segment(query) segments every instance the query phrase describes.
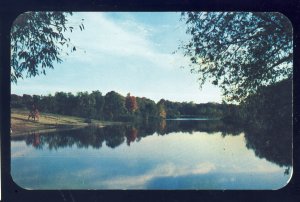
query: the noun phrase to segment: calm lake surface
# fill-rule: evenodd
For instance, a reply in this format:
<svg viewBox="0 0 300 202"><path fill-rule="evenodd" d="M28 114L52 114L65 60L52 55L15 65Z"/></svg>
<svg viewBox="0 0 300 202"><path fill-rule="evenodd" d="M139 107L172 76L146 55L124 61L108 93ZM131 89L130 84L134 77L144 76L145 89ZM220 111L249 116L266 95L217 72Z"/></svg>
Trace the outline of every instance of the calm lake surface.
<svg viewBox="0 0 300 202"><path fill-rule="evenodd" d="M27 189L279 189L287 184L292 174L292 133L285 131L250 131L234 126L224 124L220 121L206 120L169 120L158 123L147 123L131 125L122 125L99 128L88 127L83 129L43 134L30 134L26 136L11 138L11 174L15 182L20 186Z"/></svg>

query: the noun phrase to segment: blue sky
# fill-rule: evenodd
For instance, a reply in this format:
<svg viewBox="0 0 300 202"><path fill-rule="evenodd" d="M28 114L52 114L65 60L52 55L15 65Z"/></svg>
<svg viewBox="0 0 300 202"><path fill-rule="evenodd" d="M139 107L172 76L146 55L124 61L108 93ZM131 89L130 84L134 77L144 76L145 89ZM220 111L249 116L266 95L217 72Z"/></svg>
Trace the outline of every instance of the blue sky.
<svg viewBox="0 0 300 202"><path fill-rule="evenodd" d="M113 90L125 96L128 92L135 96L146 97L158 101L162 98L173 101L202 103L211 102L222 102L221 94L218 88L209 84L205 84L201 90L197 81L197 75L191 74L188 67L189 60L180 53L171 54L176 50L181 41L185 41L189 39L185 32L185 23L180 21L180 13L166 13L168 12L158 13L151 12L145 13L128 13L124 12L112 13L113 12L97 13L90 12L88 13L74 13L69 19L70 25L78 24L82 18L84 21L85 31L78 30L68 34L71 39L72 44L76 46L78 50L68 55L64 54L62 63L54 65L54 69L48 69L45 76L41 75L33 78L27 78L18 80L18 84L12 84L11 89L12 93L21 95L25 93L42 95L53 94L59 91L76 93L80 91L89 91L98 90L104 94ZM179 68L182 66L186 66L186 68Z"/></svg>

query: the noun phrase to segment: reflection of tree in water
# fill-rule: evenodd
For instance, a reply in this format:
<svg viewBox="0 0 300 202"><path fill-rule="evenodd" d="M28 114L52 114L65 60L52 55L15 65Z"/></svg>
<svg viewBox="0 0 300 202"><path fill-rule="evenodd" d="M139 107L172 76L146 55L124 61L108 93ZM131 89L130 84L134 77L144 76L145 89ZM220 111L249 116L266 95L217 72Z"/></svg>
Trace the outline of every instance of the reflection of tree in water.
<svg viewBox="0 0 300 202"><path fill-rule="evenodd" d="M71 147L75 145L79 148L86 148L90 146L94 147L95 148L99 148L102 146L103 140L103 136L99 135L98 136L97 130L93 129L95 128L90 128L89 132L83 129L64 131L52 133L47 134L47 133L39 135L39 142L38 146L35 146L36 139L38 134L28 135L24 137L13 138L13 140L22 140L26 138L25 140L27 145L32 145L36 148L38 149L42 149L44 147L49 147L47 148L51 150L53 149L58 150L56 149L67 147Z"/></svg>
<svg viewBox="0 0 300 202"><path fill-rule="evenodd" d="M246 129L245 132L246 145L248 149L252 149L259 158L264 158L269 161L275 163L281 167L286 166L292 166L292 130L285 128L269 127L271 128L258 130L252 129Z"/></svg>
<svg viewBox="0 0 300 202"><path fill-rule="evenodd" d="M140 141L141 139L156 133L159 135L167 135L173 132L183 132L192 134L194 132L206 132L209 134L213 134L217 132L221 132L223 137L227 135L237 135L244 131L245 133L246 145L248 149L252 149L259 158L264 158L281 166L291 166L292 162L292 135L291 130L280 128L276 128L272 127L268 129L251 129L244 130L235 125L225 124L221 121L167 121L164 123L153 121L146 124L122 125L108 126L103 128L91 127L81 129L45 134L36 134L20 137L13 137L12 140L17 141L24 141L25 139L27 145L33 145L36 149L41 149L45 147L51 150L66 147L71 147L75 145L79 148L86 148L91 147L96 149L101 148L104 142L109 148L115 148L127 141L126 142L129 147L131 143ZM288 167L285 173L289 173Z"/></svg>
<svg viewBox="0 0 300 202"><path fill-rule="evenodd" d="M104 140L106 141L106 145L109 147L114 148L120 145L124 142L125 138L125 131L123 127L121 126L117 126L113 127L106 127L101 130L102 135L104 136Z"/></svg>
<svg viewBox="0 0 300 202"><path fill-rule="evenodd" d="M41 142L41 137L39 133L33 133L31 137L33 139L28 140L30 139L26 139L26 143L28 144L32 144L33 147L39 149L43 148L42 147Z"/></svg>
<svg viewBox="0 0 300 202"><path fill-rule="evenodd" d="M126 131L126 136L127 140L126 142L129 147L130 145L130 143L135 141L137 138L138 134L138 130L134 127L130 128Z"/></svg>
<svg viewBox="0 0 300 202"><path fill-rule="evenodd" d="M228 135L237 135L241 133L242 131L241 127L240 127L236 125L229 124L225 124L221 121L215 120L199 121L193 120L195 121L177 121L169 120L171 121L167 121L166 128L165 126L164 130L160 130L159 129L158 134L162 135L166 135L172 132L187 132L191 134L198 131L201 132L205 132L209 134L213 134L217 132L221 132L223 136Z"/></svg>
<svg viewBox="0 0 300 202"><path fill-rule="evenodd" d="M167 120L163 119L160 121L159 127L160 125L159 130L160 131L162 131L166 129L166 124L167 126L166 121Z"/></svg>
<svg viewBox="0 0 300 202"><path fill-rule="evenodd" d="M66 147L71 147L75 145L79 148L87 148L90 146L94 148L101 148L104 142L109 148L114 148L122 144L125 140L128 146L133 142L138 142L143 138L157 133L159 135L167 135L173 132L187 132L191 134L196 131L206 132L210 134L221 131L224 135L228 134L235 135L239 134L242 130L235 127L223 124L221 121L167 121L163 120L163 122L155 121L150 121L145 124L122 125L108 126L103 128L93 127L51 133L39 134L33 134L21 137L13 137L12 139L16 141L19 140L25 140L28 145L32 145L36 148L41 150L44 146L51 150Z"/></svg>

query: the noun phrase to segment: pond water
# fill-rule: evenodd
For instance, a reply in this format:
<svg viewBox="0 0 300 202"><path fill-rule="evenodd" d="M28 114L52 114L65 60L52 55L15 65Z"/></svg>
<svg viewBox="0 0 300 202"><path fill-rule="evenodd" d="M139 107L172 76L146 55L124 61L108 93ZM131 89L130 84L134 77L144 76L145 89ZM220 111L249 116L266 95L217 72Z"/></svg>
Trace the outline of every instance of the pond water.
<svg viewBox="0 0 300 202"><path fill-rule="evenodd" d="M82 129L44 134L30 134L26 136L11 138L11 174L15 182L20 186L27 189L193 189L279 189L287 184L292 174L292 135L286 132L258 131L245 130L235 126L225 124L220 121L206 120L167 120L167 121L129 125L122 125L99 128L90 127Z"/></svg>

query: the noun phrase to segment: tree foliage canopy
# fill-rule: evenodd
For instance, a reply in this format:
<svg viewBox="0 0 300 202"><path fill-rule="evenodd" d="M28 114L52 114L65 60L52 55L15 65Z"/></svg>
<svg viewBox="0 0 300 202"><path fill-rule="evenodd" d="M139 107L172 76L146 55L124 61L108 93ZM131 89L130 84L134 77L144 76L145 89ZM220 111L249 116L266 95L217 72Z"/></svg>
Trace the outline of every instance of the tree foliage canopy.
<svg viewBox="0 0 300 202"><path fill-rule="evenodd" d="M145 121L166 118L193 117L215 118L218 119L229 116L228 114L232 115L232 108L236 108L236 105L209 103L196 104L191 102L174 102L162 99L157 103L149 98L132 96L128 94L126 97L114 91L111 91L104 95L99 91L92 91L91 93L85 92L78 92L75 94L63 92L57 92L53 95L33 95L23 94L23 96L12 94L11 97L11 108L15 108L31 110L33 105L42 113L51 113L81 117L89 119L95 119L119 121L123 121L127 122L132 121Z"/></svg>
<svg viewBox="0 0 300 202"><path fill-rule="evenodd" d="M26 77L30 77L46 73L45 68L53 68L53 61L60 63L62 60L61 56L63 51L67 49L74 51L76 50L75 46L72 46L69 38L65 36L65 31L72 31L75 27L67 25L67 16L73 14L70 12L27 12L18 16L18 17L14 22L11 29L11 81L16 83L18 78L23 78L24 71L26 73ZM82 31L84 28L82 22L79 27Z"/></svg>
<svg viewBox="0 0 300 202"><path fill-rule="evenodd" d="M128 93L125 101L125 105L127 110L132 113L134 112L138 109L138 105L136 99L136 97L134 96L130 96L130 93Z"/></svg>
<svg viewBox="0 0 300 202"><path fill-rule="evenodd" d="M179 47L190 60L191 64L191 72L195 73L199 75L200 87L207 80L221 87L226 101L241 101L249 95L255 93L259 87L275 83L286 78L292 78L292 64L293 54L292 45L293 31L290 21L283 15L279 13L224 12L186 12L182 14L182 19L186 22L187 28L186 32L191 36L190 40Z"/></svg>

